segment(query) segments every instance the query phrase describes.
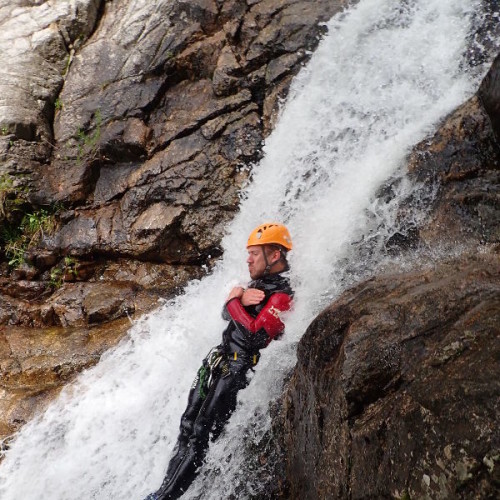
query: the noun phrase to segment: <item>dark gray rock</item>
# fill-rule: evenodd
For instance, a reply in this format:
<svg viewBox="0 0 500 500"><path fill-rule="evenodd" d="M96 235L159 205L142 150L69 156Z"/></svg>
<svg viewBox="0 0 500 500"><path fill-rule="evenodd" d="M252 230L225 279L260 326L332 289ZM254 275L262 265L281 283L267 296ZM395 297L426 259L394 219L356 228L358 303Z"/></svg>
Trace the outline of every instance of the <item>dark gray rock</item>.
<svg viewBox="0 0 500 500"><path fill-rule="evenodd" d="M420 272L381 276L353 288L317 317L299 343L298 362L283 398L282 424L292 498L493 498L498 491L499 432L498 427L500 379L497 359L500 352L500 280L497 255L466 256Z"/></svg>
<svg viewBox="0 0 500 500"><path fill-rule="evenodd" d="M500 179L500 147L495 138L488 115L476 96L453 113L432 138L423 142L416 147L410 158L409 165L410 177L419 182L423 182L429 192L435 189L436 193L428 208L431 216L417 228L422 242L431 247L437 243L454 246L458 243L464 246L472 245L476 243L494 243L500 241L500 232L496 221L500 216L498 201L498 183ZM406 209L403 204L403 212L411 209L411 203Z"/></svg>
<svg viewBox="0 0 500 500"><path fill-rule="evenodd" d="M478 93L482 103L491 121L497 140L500 140L500 54L495 60L491 68L482 83Z"/></svg>

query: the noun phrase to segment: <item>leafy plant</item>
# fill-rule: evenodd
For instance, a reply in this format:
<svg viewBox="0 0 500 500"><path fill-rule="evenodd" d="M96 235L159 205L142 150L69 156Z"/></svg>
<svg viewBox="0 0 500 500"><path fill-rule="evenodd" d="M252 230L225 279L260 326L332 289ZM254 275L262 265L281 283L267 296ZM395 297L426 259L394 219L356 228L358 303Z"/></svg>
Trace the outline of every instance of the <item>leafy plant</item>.
<svg viewBox="0 0 500 500"><path fill-rule="evenodd" d="M5 255L9 260L8 262L11 267L16 268L20 267L25 261L25 256L28 249L38 242L47 234L51 234L55 229L57 224L56 219L56 212L59 208L54 206L52 210L46 209L40 209L31 213L24 214L20 224L16 226L6 224L2 229L1 239L3 240L5 247Z"/></svg>
<svg viewBox="0 0 500 500"><path fill-rule="evenodd" d="M53 288L59 288L61 287L64 280L63 273L61 269L57 267L56 267L51 270L50 275L49 286Z"/></svg>
<svg viewBox="0 0 500 500"><path fill-rule="evenodd" d="M29 190L25 187L15 186L12 176L8 174L0 175L0 219L6 218L14 212L20 210L25 201L22 196Z"/></svg>
<svg viewBox="0 0 500 500"><path fill-rule="evenodd" d="M67 255L64 259L64 266L65 274L68 274L75 278L78 276L78 272L77 268L78 264L77 260Z"/></svg>
<svg viewBox="0 0 500 500"><path fill-rule="evenodd" d="M54 106L57 111L61 110L63 108L63 104L61 100L58 98L57 98L54 103Z"/></svg>
<svg viewBox="0 0 500 500"><path fill-rule="evenodd" d="M10 267L17 268L21 267L25 262L25 253L26 249L16 240L7 244L6 249L6 254L9 259L8 263Z"/></svg>
<svg viewBox="0 0 500 500"><path fill-rule="evenodd" d="M52 269L50 273L49 285L53 288L60 288L66 280L68 275L74 279L78 276L77 267L77 260L70 256L66 256L62 262L62 266L60 264Z"/></svg>

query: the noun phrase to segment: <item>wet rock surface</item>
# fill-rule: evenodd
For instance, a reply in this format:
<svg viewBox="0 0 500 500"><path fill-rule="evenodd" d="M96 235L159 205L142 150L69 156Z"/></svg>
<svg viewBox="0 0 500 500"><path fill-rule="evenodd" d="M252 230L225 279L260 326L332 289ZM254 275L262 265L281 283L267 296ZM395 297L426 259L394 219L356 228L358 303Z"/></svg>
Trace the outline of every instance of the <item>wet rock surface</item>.
<svg viewBox="0 0 500 500"><path fill-rule="evenodd" d="M98 258L111 264L119 258L170 265L205 265L220 254L219 244L226 224L237 210L240 190L249 177L249 165L260 158L262 143L277 107L277 98L285 94L292 74L296 73L322 35L320 24L341 8L341 2L331 0L312 3L293 0L253 2L232 1L168 2L106 2L75 0L57 8L48 2L14 4L1 10L2 36L16 42L2 56L18 66L0 82L1 93L10 97L0 109L0 178L1 222L11 231L21 224L22 216L44 208L54 213L55 226L31 243L20 258L35 268L35 282L57 267L67 257L84 262ZM41 88L19 84L23 81L40 81ZM3 249L9 259L8 239L4 238ZM19 133L19 129L33 130L30 134ZM97 277L88 273L83 281ZM15 107L21 100L28 105Z"/></svg>
<svg viewBox="0 0 500 500"><path fill-rule="evenodd" d="M0 374L1 378L0 399L0 440L5 439L45 407L48 401L59 393L60 389L79 372L97 363L102 353L117 344L131 326L128 319L122 319L91 329L87 327L81 328L68 328L56 327L41 329L0 326Z"/></svg>
<svg viewBox="0 0 500 500"><path fill-rule="evenodd" d="M103 351L116 344L129 328L129 318L156 306L158 298L176 294L190 278L201 276L219 254L223 229L238 208L238 192L248 179L251 163L260 158L262 142L273 126L279 99L286 95L291 79L314 48L324 28L320 24L343 6L341 1L268 0L124 1L73 0L66 2L29 2L18 0L0 8L0 59L5 70L0 78L0 224L11 236L25 216L52 217L18 253L8 251L8 239L3 235L0 276L0 439L8 436L41 409L78 372L96 363ZM430 217L392 244L395 252L411 247L450 249L460 256L440 260L423 270L377 277L348 291L313 322L298 347L298 363L273 420L283 457L271 495L298 498L495 498L499 487L498 384L498 266L499 62L498 58L476 96L450 116L434 136L417 147L409 159L409 175L428 189ZM399 216L411 220L412 199Z"/></svg>
<svg viewBox="0 0 500 500"><path fill-rule="evenodd" d="M348 291L313 322L299 344L297 366L283 398L283 429L288 461L288 478L291 483L290 498L405 498L487 498L493 498L498 490L499 435L498 431L499 399L498 357L500 353L500 288L498 255L469 256L465 258L441 263L434 268L419 272L377 277Z"/></svg>
<svg viewBox="0 0 500 500"><path fill-rule="evenodd" d="M500 242L500 231L498 225L493 222L500 217L498 185L500 178L500 159L498 142L491 126L490 118L477 95L454 112L432 138L418 145L410 157L409 166L410 177L415 181L423 184L432 194L429 198L430 217L418 227L419 241L430 247L437 244L451 248L466 247L477 244L492 244Z"/></svg>
<svg viewBox="0 0 500 500"><path fill-rule="evenodd" d="M398 241L388 241L389 252L418 251L421 256L419 270L377 276L347 291L313 321L298 345L298 361L274 417L273 427L279 460L286 460L286 466L277 468L275 476L287 485L281 498L497 498L500 487L499 379L500 319L499 192L500 147L496 122L500 101L497 58L475 97L447 117L434 135L416 146L409 158L408 175L420 188L420 197L412 196L402 202L398 217L408 223L406 235L399 234ZM427 216L422 222L412 217L424 199Z"/></svg>

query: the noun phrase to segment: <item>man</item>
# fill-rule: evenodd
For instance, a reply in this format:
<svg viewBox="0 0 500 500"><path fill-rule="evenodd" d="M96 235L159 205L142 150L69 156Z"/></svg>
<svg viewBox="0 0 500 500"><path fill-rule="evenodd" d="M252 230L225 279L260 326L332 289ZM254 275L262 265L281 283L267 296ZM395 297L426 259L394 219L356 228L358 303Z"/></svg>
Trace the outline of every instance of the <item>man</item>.
<svg viewBox="0 0 500 500"><path fill-rule="evenodd" d="M293 294L287 277L282 275L289 267L286 258L287 252L292 249L291 237L286 227L276 223L266 223L255 228L250 235L247 244L249 273L252 280L247 289L236 287L231 290L223 311L223 317L230 322L223 334L223 342L210 351L198 372L189 394L187 407L181 418L180 433L162 485L156 493L148 496L148 500L176 499L183 494L195 478L197 468L202 464L209 442L209 438L216 439L236 406L237 392L248 384L246 373L258 363L261 349L267 346L271 340L283 333L284 325L280 318L280 313L290 309Z"/></svg>

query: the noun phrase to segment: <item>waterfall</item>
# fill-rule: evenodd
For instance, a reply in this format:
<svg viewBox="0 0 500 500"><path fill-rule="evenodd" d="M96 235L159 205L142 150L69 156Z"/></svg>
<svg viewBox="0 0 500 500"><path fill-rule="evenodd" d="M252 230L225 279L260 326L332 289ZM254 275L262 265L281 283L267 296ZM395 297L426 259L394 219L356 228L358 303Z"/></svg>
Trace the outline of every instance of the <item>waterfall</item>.
<svg viewBox="0 0 500 500"><path fill-rule="evenodd" d="M286 318L287 332L282 341L272 343L264 352L249 387L240 393L239 405L222 437L210 447L206 465L186 497L226 498L236 491L239 499L258 492L258 484L249 477L241 449L244 440L260 438L269 427L268 404L280 393L285 375L295 363L294 346L313 317L347 286L374 272L387 256L376 244L365 258L354 243L369 234L383 242L391 233L397 201L383 205L374 194L383 183L401 171L400 195L416 188L404 179L404 160L411 147L433 130L435 123L476 91L478 79L463 58L480 2L472 0L362 0L327 23L328 33L307 65L295 79L275 129L266 142L264 159L252 168L252 181L242 196L240 212L227 229L223 242L224 256L207 278L189 283L185 292L135 323L126 339L115 349L105 354L97 366L85 372L52 403L45 413L23 427L0 466L0 496L3 500L140 499L160 485L175 439L189 388L201 360L212 345L218 344L225 324L219 314L230 287L247 281L245 242L250 229L264 220L285 221L295 242L290 262L296 295L295 308Z"/></svg>

